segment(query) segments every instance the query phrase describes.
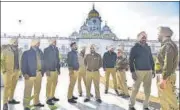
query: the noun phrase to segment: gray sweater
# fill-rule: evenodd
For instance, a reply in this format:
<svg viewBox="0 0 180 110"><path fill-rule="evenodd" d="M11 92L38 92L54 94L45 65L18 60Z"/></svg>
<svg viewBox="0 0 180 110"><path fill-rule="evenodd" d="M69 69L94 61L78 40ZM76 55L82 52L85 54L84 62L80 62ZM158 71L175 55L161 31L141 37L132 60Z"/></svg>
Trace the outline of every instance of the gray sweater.
<svg viewBox="0 0 180 110"><path fill-rule="evenodd" d="M150 47L147 44L143 46L138 43L136 43L134 47L133 46L130 52L129 62L130 66L130 70L131 72L135 72L135 70L153 70L154 72L154 63Z"/></svg>

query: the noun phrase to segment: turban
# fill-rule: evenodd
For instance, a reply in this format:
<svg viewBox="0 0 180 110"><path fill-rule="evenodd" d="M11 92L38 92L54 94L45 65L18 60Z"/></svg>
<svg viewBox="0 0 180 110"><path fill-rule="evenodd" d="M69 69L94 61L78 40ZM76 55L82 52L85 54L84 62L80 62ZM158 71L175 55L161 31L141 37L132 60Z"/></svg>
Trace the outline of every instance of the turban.
<svg viewBox="0 0 180 110"><path fill-rule="evenodd" d="M49 44L51 44L55 42L56 40L57 39L53 38L49 40Z"/></svg>
<svg viewBox="0 0 180 110"><path fill-rule="evenodd" d="M165 37L171 37L173 35L173 31L168 27L164 27L163 26L159 27L160 32L162 32Z"/></svg>
<svg viewBox="0 0 180 110"><path fill-rule="evenodd" d="M11 40L10 38L9 44L12 45L18 45L18 39L16 38L12 38Z"/></svg>
<svg viewBox="0 0 180 110"><path fill-rule="evenodd" d="M137 40L139 41L144 37L148 38L147 37L147 35L145 31L140 32L137 36Z"/></svg>
<svg viewBox="0 0 180 110"><path fill-rule="evenodd" d="M37 45L38 42L39 44L40 40L38 39L33 39L31 42L31 46L33 46Z"/></svg>
<svg viewBox="0 0 180 110"><path fill-rule="evenodd" d="M117 49L118 50L123 51L124 50L122 46L118 46Z"/></svg>
<svg viewBox="0 0 180 110"><path fill-rule="evenodd" d="M95 52L96 52L98 48L97 47L95 44L90 44L86 50L85 54L89 54L91 49L89 48L94 48Z"/></svg>

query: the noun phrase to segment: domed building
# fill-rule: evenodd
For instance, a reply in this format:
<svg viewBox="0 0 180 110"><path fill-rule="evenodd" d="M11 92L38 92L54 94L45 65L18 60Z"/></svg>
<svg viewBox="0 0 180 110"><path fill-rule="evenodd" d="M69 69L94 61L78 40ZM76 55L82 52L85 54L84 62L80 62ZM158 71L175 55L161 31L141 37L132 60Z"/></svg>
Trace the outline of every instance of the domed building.
<svg viewBox="0 0 180 110"><path fill-rule="evenodd" d="M104 25L102 23L101 17L99 13L95 8L94 3L92 9L90 12L89 12L85 22L82 25L79 30L79 33L75 32L73 32L70 36L70 38L75 39L79 46L85 44L89 44L93 43L97 45L99 49L98 51L103 54L106 50L105 46L106 47L107 45L114 44L114 45L117 44L113 41L118 40L118 37L113 33L111 29L108 25L106 21Z"/></svg>

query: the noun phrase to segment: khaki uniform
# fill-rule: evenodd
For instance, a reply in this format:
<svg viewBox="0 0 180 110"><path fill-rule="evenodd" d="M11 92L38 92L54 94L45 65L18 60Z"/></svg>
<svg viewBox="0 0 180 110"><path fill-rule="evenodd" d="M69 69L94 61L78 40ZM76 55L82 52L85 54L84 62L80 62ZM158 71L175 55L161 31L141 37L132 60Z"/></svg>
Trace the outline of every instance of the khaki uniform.
<svg viewBox="0 0 180 110"><path fill-rule="evenodd" d="M175 71L177 67L178 63L178 50L177 46L172 40L168 39L163 42L160 50L158 54L156 64L157 62L155 69L156 67L156 71L160 71L161 74L162 72L162 79L167 80L166 83L166 87L165 89L161 89L159 85L160 84L156 85L158 86L158 91L160 100L161 108L163 110L178 110L178 108L179 108L177 103L178 101L176 97L175 90L176 75ZM158 78L157 84L160 80Z"/></svg>
<svg viewBox="0 0 180 110"><path fill-rule="evenodd" d="M31 101L27 99L30 99L32 91L33 86L34 88L34 93L33 98L34 96L33 102L34 100L34 105L38 104L39 103L40 103L39 97L41 89L42 76L41 69L42 71L41 57L39 52L36 52L37 64L37 69L36 76L34 77L29 77L29 79L25 79L25 83L24 94L24 99L23 104L25 107L29 106L30 102Z"/></svg>
<svg viewBox="0 0 180 110"><path fill-rule="evenodd" d="M13 61L15 60L14 57L15 59L14 53L12 49L9 45L4 45L3 47L2 45L1 52L1 71L4 84L4 88L3 103L4 104L8 102L8 100L12 100L14 95L15 88L20 74L19 69L14 69L16 63ZM19 58L19 55L18 56Z"/></svg>
<svg viewBox="0 0 180 110"><path fill-rule="evenodd" d="M70 76L69 80L70 78L70 83L68 89L68 99L72 99L74 87L75 86L78 75L78 71L77 70L73 70L69 69L69 78Z"/></svg>
<svg viewBox="0 0 180 110"><path fill-rule="evenodd" d="M80 69L79 67L78 76L78 90L79 94L83 92L82 91L81 80L83 79L84 84L86 87L86 71L84 63L84 59L82 55L80 54L78 59L79 61Z"/></svg>
<svg viewBox="0 0 180 110"><path fill-rule="evenodd" d="M140 71L136 71L137 79L133 85L133 89L130 97L130 101L129 105L130 107L134 107L135 103L135 99L140 87L141 83L143 82L143 83L145 98L143 105L143 108L148 108L149 99L151 90L152 75L152 71L146 70L147 71L143 70L145 71L141 70L142 71L138 70Z"/></svg>
<svg viewBox="0 0 180 110"><path fill-rule="evenodd" d="M90 92L92 80L94 82L95 90L96 99L100 99L101 98L100 95L99 87L100 81L100 76L99 69L102 65L102 61L101 56L97 53L93 53L95 54L89 54L85 57L84 62L85 65L87 70L86 73L86 94L88 99L90 99Z"/></svg>
<svg viewBox="0 0 180 110"><path fill-rule="evenodd" d="M106 78L106 83L105 87L107 91L109 87L109 82L110 74L111 74L113 79L114 89L117 90L117 84L116 73L116 69L114 68L106 68L105 76Z"/></svg>
<svg viewBox="0 0 180 110"><path fill-rule="evenodd" d="M119 57L118 56L116 63L117 77L118 83L118 87L119 85L121 92L122 90L122 94L129 95L128 90L128 88L126 78L126 70L128 67L128 61L124 55Z"/></svg>
<svg viewBox="0 0 180 110"><path fill-rule="evenodd" d="M58 81L58 73L55 71L51 71L50 74L51 75L47 77L47 81L46 90L46 95L47 99L50 99L54 97L56 88Z"/></svg>
<svg viewBox="0 0 180 110"><path fill-rule="evenodd" d="M37 72L37 73L36 77L29 77L29 79L25 79L25 83L24 94L24 98L23 105L26 107L30 105L30 100L29 100L31 97L32 89L34 86L34 93L33 98L34 96L33 102L34 100L34 105L38 104L39 102L39 96L41 88L42 75L41 72Z"/></svg>

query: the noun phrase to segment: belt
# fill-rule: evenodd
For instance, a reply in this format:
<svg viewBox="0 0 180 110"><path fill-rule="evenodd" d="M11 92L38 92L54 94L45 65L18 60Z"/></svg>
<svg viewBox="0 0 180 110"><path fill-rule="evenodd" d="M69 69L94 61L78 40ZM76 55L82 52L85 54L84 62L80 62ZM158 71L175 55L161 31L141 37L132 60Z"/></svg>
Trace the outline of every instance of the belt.
<svg viewBox="0 0 180 110"><path fill-rule="evenodd" d="M98 69L96 70L91 70L87 69L87 71L92 72L98 71Z"/></svg>

